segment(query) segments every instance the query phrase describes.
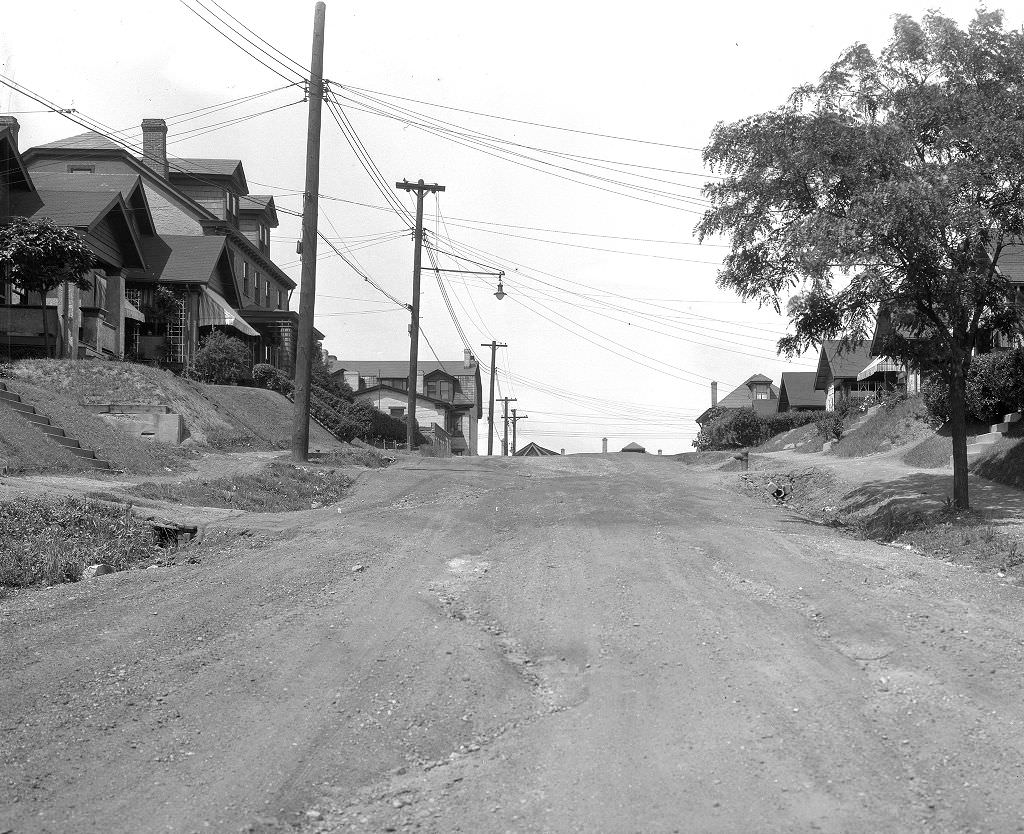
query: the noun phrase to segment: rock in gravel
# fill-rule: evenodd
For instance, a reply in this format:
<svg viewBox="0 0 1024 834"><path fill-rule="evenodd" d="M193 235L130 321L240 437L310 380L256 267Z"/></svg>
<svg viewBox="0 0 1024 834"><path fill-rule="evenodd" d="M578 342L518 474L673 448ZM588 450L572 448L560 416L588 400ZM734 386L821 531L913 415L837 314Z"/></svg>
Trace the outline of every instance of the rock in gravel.
<svg viewBox="0 0 1024 834"><path fill-rule="evenodd" d="M351 572L356 573L365 570L365 565L360 564L352 565Z"/></svg>
<svg viewBox="0 0 1024 834"><path fill-rule="evenodd" d="M313 809L305 811L305 815L309 820L318 820L322 819L322 814L318 810Z"/></svg>
<svg viewBox="0 0 1024 834"><path fill-rule="evenodd" d="M82 576L83 579L89 579L109 574L115 572L114 568L109 565L101 563L97 563L84 569Z"/></svg>

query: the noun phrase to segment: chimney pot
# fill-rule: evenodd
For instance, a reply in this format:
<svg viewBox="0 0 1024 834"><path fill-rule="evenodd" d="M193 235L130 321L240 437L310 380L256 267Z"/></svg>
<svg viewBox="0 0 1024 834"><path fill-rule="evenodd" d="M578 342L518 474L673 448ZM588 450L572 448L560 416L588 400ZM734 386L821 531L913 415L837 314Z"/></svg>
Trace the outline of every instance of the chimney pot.
<svg viewBox="0 0 1024 834"><path fill-rule="evenodd" d="M18 136L20 129L20 125L18 120L15 116L5 115L0 115L0 129L7 128L11 131L16 150L18 146Z"/></svg>
<svg viewBox="0 0 1024 834"><path fill-rule="evenodd" d="M144 119L141 126L143 133L143 162L160 176L165 179L169 179L169 169L166 148L167 125L164 119Z"/></svg>

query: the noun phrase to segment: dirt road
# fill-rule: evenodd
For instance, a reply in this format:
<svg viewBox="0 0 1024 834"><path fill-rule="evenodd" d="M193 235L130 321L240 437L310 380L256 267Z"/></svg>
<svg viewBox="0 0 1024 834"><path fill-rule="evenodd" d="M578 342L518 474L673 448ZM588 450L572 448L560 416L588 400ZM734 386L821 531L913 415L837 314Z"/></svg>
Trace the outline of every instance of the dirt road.
<svg viewBox="0 0 1024 834"><path fill-rule="evenodd" d="M576 832L1002 832L1024 830L1024 624L1021 587L897 549L851 539L736 494L728 477L652 456L609 455L530 459L424 460L364 474L343 505L305 513L240 517L218 523L241 534L208 551L201 563L135 572L20 595L0 603L0 832L96 833L281 831Z"/></svg>

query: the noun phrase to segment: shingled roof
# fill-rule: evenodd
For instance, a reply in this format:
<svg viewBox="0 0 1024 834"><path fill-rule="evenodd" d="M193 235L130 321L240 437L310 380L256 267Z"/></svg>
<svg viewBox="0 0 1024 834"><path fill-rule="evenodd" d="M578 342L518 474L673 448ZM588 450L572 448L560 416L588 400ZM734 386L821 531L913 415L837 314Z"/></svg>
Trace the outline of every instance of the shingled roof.
<svg viewBox="0 0 1024 834"><path fill-rule="evenodd" d="M94 131L89 131L82 133L37 146L33 149L76 150L110 150L123 151L123 147L105 136Z"/></svg>
<svg viewBox="0 0 1024 834"><path fill-rule="evenodd" d="M134 280L158 280L162 283L207 283L217 268L219 260L227 247L225 238L218 236L165 235L158 237L143 238L143 251L148 269L135 271L128 277Z"/></svg>
<svg viewBox="0 0 1024 834"><path fill-rule="evenodd" d="M816 372L782 372L779 397L780 401L780 408L824 409L826 400L825 391L815 390Z"/></svg>
<svg viewBox="0 0 1024 834"><path fill-rule="evenodd" d="M859 372L871 362L871 343L866 341L853 346L843 347L841 340L825 340L821 346L815 382L815 390L826 390L834 379L856 379Z"/></svg>

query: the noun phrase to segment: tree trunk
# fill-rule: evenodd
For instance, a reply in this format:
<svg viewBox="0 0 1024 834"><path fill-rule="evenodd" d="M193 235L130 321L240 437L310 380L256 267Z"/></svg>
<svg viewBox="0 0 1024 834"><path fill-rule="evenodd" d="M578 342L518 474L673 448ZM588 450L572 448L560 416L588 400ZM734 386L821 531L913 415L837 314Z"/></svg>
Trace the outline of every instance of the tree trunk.
<svg viewBox="0 0 1024 834"><path fill-rule="evenodd" d="M51 358L50 343L48 330L46 297L44 293L41 298L42 305L41 312L43 329L44 347L44 354L45 358Z"/></svg>
<svg viewBox="0 0 1024 834"><path fill-rule="evenodd" d="M954 358L952 365L949 383L949 423L952 437L953 475L953 502L956 509L968 510L969 506L966 411L966 373L961 362Z"/></svg>

